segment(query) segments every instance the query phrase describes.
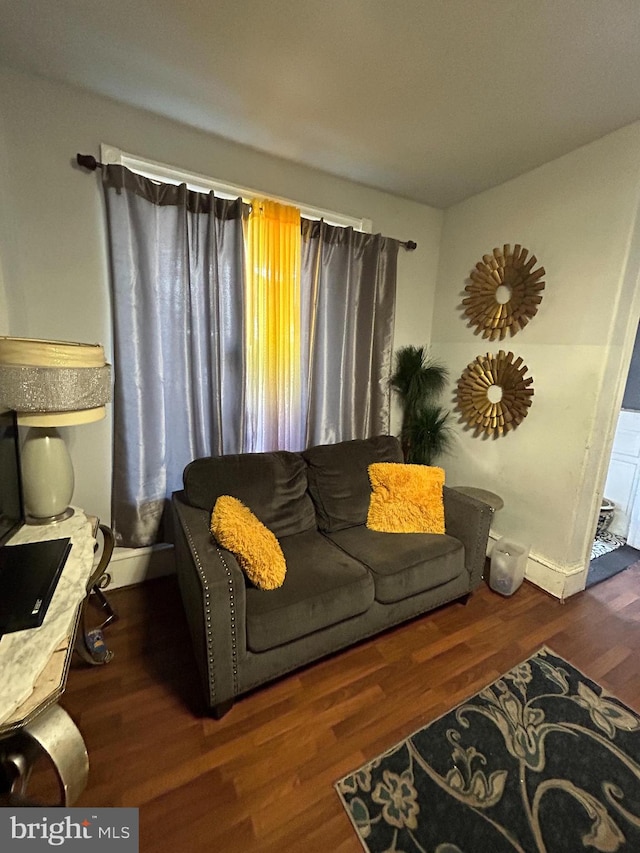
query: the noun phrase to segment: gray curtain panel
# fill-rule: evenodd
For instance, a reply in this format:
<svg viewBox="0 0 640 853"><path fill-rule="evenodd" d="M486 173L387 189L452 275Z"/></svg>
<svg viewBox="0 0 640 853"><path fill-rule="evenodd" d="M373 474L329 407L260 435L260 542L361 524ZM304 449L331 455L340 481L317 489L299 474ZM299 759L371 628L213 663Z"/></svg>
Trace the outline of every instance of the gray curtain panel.
<svg viewBox="0 0 640 853"><path fill-rule="evenodd" d="M182 472L187 463L199 456L241 452L244 448L243 251L242 203L187 190L186 186L159 185L120 166L108 166L103 179L108 215L114 332L114 451L112 498L112 522L117 544L135 547L156 542L165 505L172 491L182 488Z"/></svg>
<svg viewBox="0 0 640 853"><path fill-rule="evenodd" d="M182 472L189 461L202 456L244 452L251 448L245 417L244 241L243 222L249 209L240 200L226 201L179 186L160 184L113 164L102 171L108 218L114 333L114 451L112 497L112 524L118 545L141 547L163 539L162 519L171 492L182 487ZM398 241L303 219L302 224L302 396L299 404L306 413L306 446L389 432L389 399Z"/></svg>
<svg viewBox="0 0 640 853"><path fill-rule="evenodd" d="M333 227L321 221L302 220L302 280L308 342L307 362L308 388L307 446L367 437L388 432L390 413L390 378L394 326L398 241L381 236L355 232L350 228Z"/></svg>

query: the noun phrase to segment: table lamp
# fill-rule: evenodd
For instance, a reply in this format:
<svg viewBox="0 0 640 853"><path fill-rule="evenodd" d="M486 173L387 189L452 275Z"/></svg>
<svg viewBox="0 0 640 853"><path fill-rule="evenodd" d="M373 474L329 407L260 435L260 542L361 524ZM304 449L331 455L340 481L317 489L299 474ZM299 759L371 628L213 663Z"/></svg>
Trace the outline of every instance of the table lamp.
<svg viewBox="0 0 640 853"><path fill-rule="evenodd" d="M111 397L111 367L105 362L103 346L94 344L8 337L0 337L0 405L16 411L18 424L29 428L21 450L22 487L27 524L49 524L63 520L74 513L70 505L74 487L74 475L70 455L57 427L77 425L96 421L105 417L105 406Z"/></svg>

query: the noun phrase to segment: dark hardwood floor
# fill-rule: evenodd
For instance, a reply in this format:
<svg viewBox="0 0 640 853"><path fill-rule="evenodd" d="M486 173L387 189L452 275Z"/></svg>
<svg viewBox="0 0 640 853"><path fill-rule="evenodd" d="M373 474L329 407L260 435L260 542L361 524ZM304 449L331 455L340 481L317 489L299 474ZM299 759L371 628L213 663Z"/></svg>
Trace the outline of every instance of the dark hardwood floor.
<svg viewBox="0 0 640 853"><path fill-rule="evenodd" d="M102 668L74 664L61 702L84 732L91 763L89 783L77 806L137 806L140 810L140 850L144 853L265 851L355 853L362 850L335 792L333 782L469 696L545 644L640 712L640 569L635 567L562 603L526 582L512 598L502 598L483 585L465 606L456 603L322 661L238 701L230 713L219 722L204 716L196 674L175 578L165 578L109 594L122 617L106 634L115 658ZM35 775L33 797L39 784L46 787L46 771Z"/></svg>

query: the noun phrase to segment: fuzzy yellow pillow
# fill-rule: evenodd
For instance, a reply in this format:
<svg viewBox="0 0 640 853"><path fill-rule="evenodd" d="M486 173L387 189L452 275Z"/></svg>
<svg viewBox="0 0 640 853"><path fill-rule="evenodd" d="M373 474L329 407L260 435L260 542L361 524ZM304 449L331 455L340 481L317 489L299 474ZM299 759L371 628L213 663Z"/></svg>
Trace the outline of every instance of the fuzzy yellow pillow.
<svg viewBox="0 0 640 853"><path fill-rule="evenodd" d="M375 531L393 533L445 533L443 496L444 472L442 468L414 464L392 463L373 463L368 468L372 491L368 512L367 527Z"/></svg>
<svg viewBox="0 0 640 853"><path fill-rule="evenodd" d="M274 534L240 501L233 497L225 495L218 498L212 512L210 529L220 545L233 553L250 581L257 587L263 590L273 590L283 585L286 572L286 562L280 545Z"/></svg>

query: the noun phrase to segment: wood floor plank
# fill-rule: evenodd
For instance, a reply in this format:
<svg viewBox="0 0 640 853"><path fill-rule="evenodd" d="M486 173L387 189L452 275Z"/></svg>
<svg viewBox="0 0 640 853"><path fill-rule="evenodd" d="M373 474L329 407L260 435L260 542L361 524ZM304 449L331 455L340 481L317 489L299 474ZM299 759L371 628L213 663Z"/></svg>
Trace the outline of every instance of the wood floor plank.
<svg viewBox="0 0 640 853"><path fill-rule="evenodd" d="M175 577L163 578L109 594L122 618L107 630L107 642L116 655L105 667L72 666L62 703L83 731L90 757L89 784L77 805L140 807L141 853L172 853L176 850L198 851L286 853L357 853L361 848L332 783L481 689L545 644L640 712L640 570L631 569L562 603L526 582L510 599L501 597L483 585L465 606L455 603L332 656L238 700L231 712L220 721L206 717ZM35 774L30 795L50 796L51 780L44 769Z"/></svg>

